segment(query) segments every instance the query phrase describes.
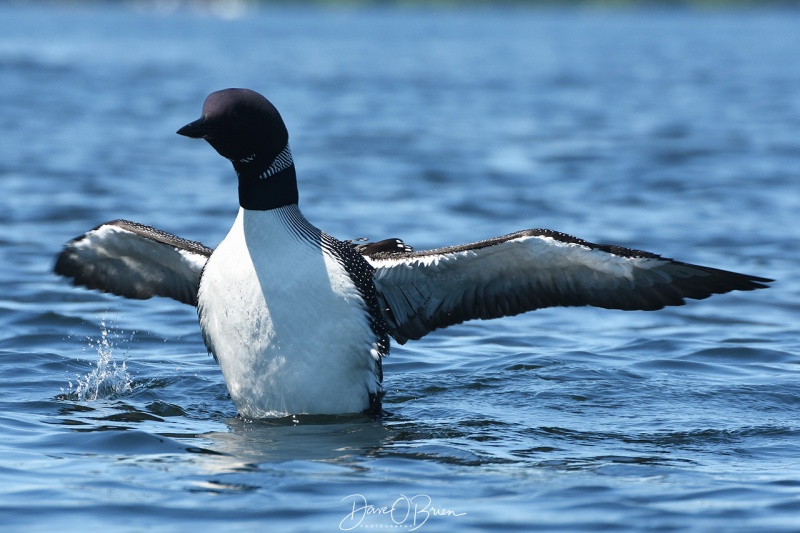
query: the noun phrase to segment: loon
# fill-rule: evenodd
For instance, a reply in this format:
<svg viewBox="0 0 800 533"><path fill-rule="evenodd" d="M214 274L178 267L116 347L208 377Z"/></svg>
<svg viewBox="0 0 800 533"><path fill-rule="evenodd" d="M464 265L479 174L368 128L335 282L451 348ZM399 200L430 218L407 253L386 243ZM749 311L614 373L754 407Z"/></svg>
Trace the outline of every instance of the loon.
<svg viewBox="0 0 800 533"><path fill-rule="evenodd" d="M400 344L420 338L434 330L474 319L490 319L553 306L590 306L626 310L655 310L731 291L760 289L773 280L676 261L640 250L590 242L559 232L535 228L473 243L415 252L398 238L371 243L338 240L312 225L299 210L296 174L285 125L277 109L265 97L249 89L225 89L208 95L200 118L177 130L178 135L204 139L221 155L231 161L237 176L240 208L231 229L216 249L128 220L109 221L66 243L53 269L78 285L135 299L163 296L197 307L203 341L220 366L231 397L241 417L251 419L303 414L381 413L382 358L389 354L390 337Z"/></svg>

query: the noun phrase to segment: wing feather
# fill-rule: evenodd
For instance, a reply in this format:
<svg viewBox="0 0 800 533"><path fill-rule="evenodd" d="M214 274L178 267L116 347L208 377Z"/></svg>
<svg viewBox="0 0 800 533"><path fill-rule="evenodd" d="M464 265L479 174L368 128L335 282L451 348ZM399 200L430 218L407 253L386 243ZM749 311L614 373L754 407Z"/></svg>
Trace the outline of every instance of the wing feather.
<svg viewBox="0 0 800 533"><path fill-rule="evenodd" d="M590 306L627 310L655 310L668 306L684 304L687 298L698 299L735 290L752 290L766 287L771 280L672 260L645 251L592 243L561 233L548 230L525 230L516 233L470 244L424 251L373 255L367 258L376 270L374 276L386 320L396 340L401 343L422 337L431 331L472 319L490 319L553 306Z"/></svg>
<svg viewBox="0 0 800 533"><path fill-rule="evenodd" d="M146 299L157 295L171 298L190 305L197 305L197 291L202 270L213 250L197 242L184 239L148 226L124 220L115 220L103 224L68 242L57 259L54 268L55 273L73 280L74 284L134 299Z"/></svg>

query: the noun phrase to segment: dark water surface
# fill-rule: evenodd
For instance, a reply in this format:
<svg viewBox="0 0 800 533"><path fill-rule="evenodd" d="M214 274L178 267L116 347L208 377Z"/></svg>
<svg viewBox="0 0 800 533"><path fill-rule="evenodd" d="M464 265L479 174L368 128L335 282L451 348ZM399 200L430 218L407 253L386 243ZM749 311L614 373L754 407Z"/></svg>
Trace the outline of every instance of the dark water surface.
<svg viewBox="0 0 800 533"><path fill-rule="evenodd" d="M800 529L800 281L800 14L793 12L536 11L488 9L369 10L279 9L223 13L233 20L187 9L167 13L132 7L12 7L0 6L0 221L0 522L2 531L186 531L197 525L231 531L417 530L422 531L658 530L663 531L788 531ZM197 116L206 93L227 86L253 87L274 100L289 126L300 179L301 206L310 220L339 238L399 236L419 248L465 242L531 227L544 227L779 280L771 290L727 295L652 314L556 308L509 319L463 324L394 350L385 364L388 418L377 422L358 416L313 417L257 422L238 420L217 367L202 346L194 310L168 300L134 302L73 288L49 273L61 243L106 220L123 216L216 246L229 227L237 208L233 170L206 145L176 136L174 130Z"/></svg>

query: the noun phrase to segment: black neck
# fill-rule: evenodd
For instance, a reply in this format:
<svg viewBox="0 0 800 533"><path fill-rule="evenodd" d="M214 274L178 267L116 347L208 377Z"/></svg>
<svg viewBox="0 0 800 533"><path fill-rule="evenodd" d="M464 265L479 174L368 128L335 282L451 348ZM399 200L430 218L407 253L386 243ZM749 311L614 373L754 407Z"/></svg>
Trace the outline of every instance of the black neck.
<svg viewBox="0 0 800 533"><path fill-rule="evenodd" d="M293 165L271 176L264 177L263 171L259 173L248 169L246 171L237 169L239 177L239 202L241 207L250 210L268 210L298 203L298 194L295 169Z"/></svg>
<svg viewBox="0 0 800 533"><path fill-rule="evenodd" d="M298 203L298 194L295 169L288 144L276 155L265 157L261 154L254 154L245 158L232 161L239 180L239 194L240 206L249 210L270 210Z"/></svg>

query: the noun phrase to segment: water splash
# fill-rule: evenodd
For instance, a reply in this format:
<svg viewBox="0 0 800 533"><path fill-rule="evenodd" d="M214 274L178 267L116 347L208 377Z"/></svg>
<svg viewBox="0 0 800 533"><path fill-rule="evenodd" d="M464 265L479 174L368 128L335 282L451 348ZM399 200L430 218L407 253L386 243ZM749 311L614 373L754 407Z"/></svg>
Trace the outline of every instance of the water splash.
<svg viewBox="0 0 800 533"><path fill-rule="evenodd" d="M99 340L89 339L88 348L97 350L98 359L93 370L85 375L78 374L75 385L70 379L66 396L79 401L93 401L104 398L114 398L128 394L132 391L132 380L125 363L124 358L119 365L113 356L114 344L117 336L109 326L108 328L104 319L101 322L101 336Z"/></svg>

